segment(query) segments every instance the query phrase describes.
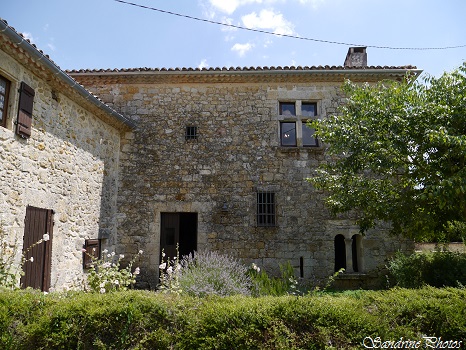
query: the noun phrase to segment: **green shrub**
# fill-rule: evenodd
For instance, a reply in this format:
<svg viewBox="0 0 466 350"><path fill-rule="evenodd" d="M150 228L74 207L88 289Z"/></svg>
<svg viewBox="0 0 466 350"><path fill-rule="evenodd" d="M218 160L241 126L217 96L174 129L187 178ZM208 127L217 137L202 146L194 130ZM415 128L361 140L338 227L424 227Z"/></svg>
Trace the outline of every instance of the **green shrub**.
<svg viewBox="0 0 466 350"><path fill-rule="evenodd" d="M248 271L252 279L253 291L254 296L281 296L290 294L291 295L299 295L303 294L298 285L298 281L295 276L294 269L289 261L285 264L280 264L281 277L277 277L269 276L265 271L260 269L256 264L252 264L252 268Z"/></svg>
<svg viewBox="0 0 466 350"><path fill-rule="evenodd" d="M429 285L437 287L450 286L462 286L466 285L466 254L449 252L433 252L431 253L414 253L410 255L405 255L401 253L396 254L388 263L389 276L391 284L407 288L419 288L424 285Z"/></svg>
<svg viewBox="0 0 466 350"><path fill-rule="evenodd" d="M418 290L396 289L385 291L359 291L355 293L322 293L300 297L292 296L252 298L243 296L198 298L174 294L167 294L139 291L114 292L105 294L76 292L43 294L37 291L27 290L0 292L0 349L206 349L359 349L364 338L369 337L385 339L422 339L422 335L440 337L444 340L466 340L466 289L424 287Z"/></svg>

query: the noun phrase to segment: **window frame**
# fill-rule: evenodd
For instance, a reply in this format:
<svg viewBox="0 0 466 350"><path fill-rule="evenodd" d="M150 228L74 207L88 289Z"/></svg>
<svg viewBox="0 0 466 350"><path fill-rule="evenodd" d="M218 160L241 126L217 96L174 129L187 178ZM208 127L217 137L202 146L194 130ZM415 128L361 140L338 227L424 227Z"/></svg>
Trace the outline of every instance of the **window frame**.
<svg viewBox="0 0 466 350"><path fill-rule="evenodd" d="M310 100L301 100L297 99L293 101L288 100L278 101L279 125L279 138L280 146L286 148L318 148L321 146L317 137L313 137L313 141L311 144L309 137L304 137L307 130L305 128L309 129L306 125L308 121L315 119L318 115L319 102ZM294 144L291 144L284 139L286 133L282 131L285 123L295 123L295 129L294 136L295 140ZM287 106L292 105L295 112L284 114L284 109L288 110ZM311 138L314 134L315 130L311 128ZM307 106L313 106L312 109ZM313 113L309 111L313 109Z"/></svg>
<svg viewBox="0 0 466 350"><path fill-rule="evenodd" d="M1 120L0 121L0 127L2 127L6 128L7 124L8 114L8 107L10 95L11 81L4 76L0 74L0 80L1 80L5 82L5 92L4 94L0 93L4 98L3 110L0 113Z"/></svg>

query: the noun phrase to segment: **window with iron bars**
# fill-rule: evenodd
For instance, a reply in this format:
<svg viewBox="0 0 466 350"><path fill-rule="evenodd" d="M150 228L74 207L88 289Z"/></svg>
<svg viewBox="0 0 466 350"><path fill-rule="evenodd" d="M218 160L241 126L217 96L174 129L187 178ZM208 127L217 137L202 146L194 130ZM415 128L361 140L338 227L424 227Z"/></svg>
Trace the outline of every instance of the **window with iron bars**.
<svg viewBox="0 0 466 350"><path fill-rule="evenodd" d="M275 193L267 191L258 191L257 194L257 226L264 227L271 227L276 226L276 212Z"/></svg>
<svg viewBox="0 0 466 350"><path fill-rule="evenodd" d="M198 131L197 126L186 126L185 133L185 140L194 140L198 138Z"/></svg>

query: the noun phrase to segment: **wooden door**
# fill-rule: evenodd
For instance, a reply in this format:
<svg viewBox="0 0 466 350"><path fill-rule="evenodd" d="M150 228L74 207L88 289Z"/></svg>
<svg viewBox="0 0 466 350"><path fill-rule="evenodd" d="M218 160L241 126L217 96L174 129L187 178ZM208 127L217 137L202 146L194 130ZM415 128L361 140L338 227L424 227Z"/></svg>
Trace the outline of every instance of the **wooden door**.
<svg viewBox="0 0 466 350"><path fill-rule="evenodd" d="M44 209L28 206L26 210L25 226L23 242L23 253L25 256L25 261L23 265L24 274L21 279L21 287L24 288L30 287L44 291L48 291L50 287L51 263L52 232L53 226L53 211L49 209ZM38 244L35 244L43 238L46 233L49 239Z"/></svg>

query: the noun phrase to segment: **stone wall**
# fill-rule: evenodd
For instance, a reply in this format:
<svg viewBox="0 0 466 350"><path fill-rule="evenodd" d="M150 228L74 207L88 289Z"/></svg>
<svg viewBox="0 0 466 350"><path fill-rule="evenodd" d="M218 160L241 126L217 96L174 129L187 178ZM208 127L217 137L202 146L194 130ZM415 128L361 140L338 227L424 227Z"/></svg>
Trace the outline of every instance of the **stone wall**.
<svg viewBox="0 0 466 350"><path fill-rule="evenodd" d="M52 245L52 262L51 287L57 289L80 286L83 274L81 249L85 239L101 236L113 236L116 230L115 221L118 180L118 170L120 139L120 132L102 121L59 91L51 87L48 82L39 77L4 52L0 50L0 74L11 81L7 124L7 128L0 127L0 221L6 235L2 238L6 244L7 251L3 258L14 253L15 262L19 262L22 249L26 206L32 206L55 211ZM32 132L30 139L22 139L14 133L14 124L18 110L19 87L22 80L35 90Z"/></svg>
<svg viewBox="0 0 466 350"><path fill-rule="evenodd" d="M279 122L285 118L278 113L279 101L317 102L318 117L324 117L335 112L344 99L339 87L342 82L293 82L275 81L273 77L264 82L224 83L204 81L199 83L150 81L151 77L137 81L123 74L120 80L113 76L76 76L86 87L97 92L104 101L120 112L138 123L137 129L125 138L121 158L122 183L118 203L119 213L118 244L121 251L135 255L138 249L145 250L142 277L152 287L156 286L160 251L161 212L194 212L198 214L197 250L217 250L240 258L247 263L254 262L269 272L278 273L278 266L289 261L306 280L326 278L334 272L334 237L341 233L348 239L358 232L352 221L345 217L333 218L324 206L323 193L313 189L306 179L325 158L323 148L280 147ZM387 239L383 230L370 232L363 238L364 270L374 269L382 264L386 256L397 250L407 248L408 243ZM276 227L256 227L256 190L272 191L276 194L277 222ZM185 140L185 127L191 125L197 126L199 135L197 140Z"/></svg>

